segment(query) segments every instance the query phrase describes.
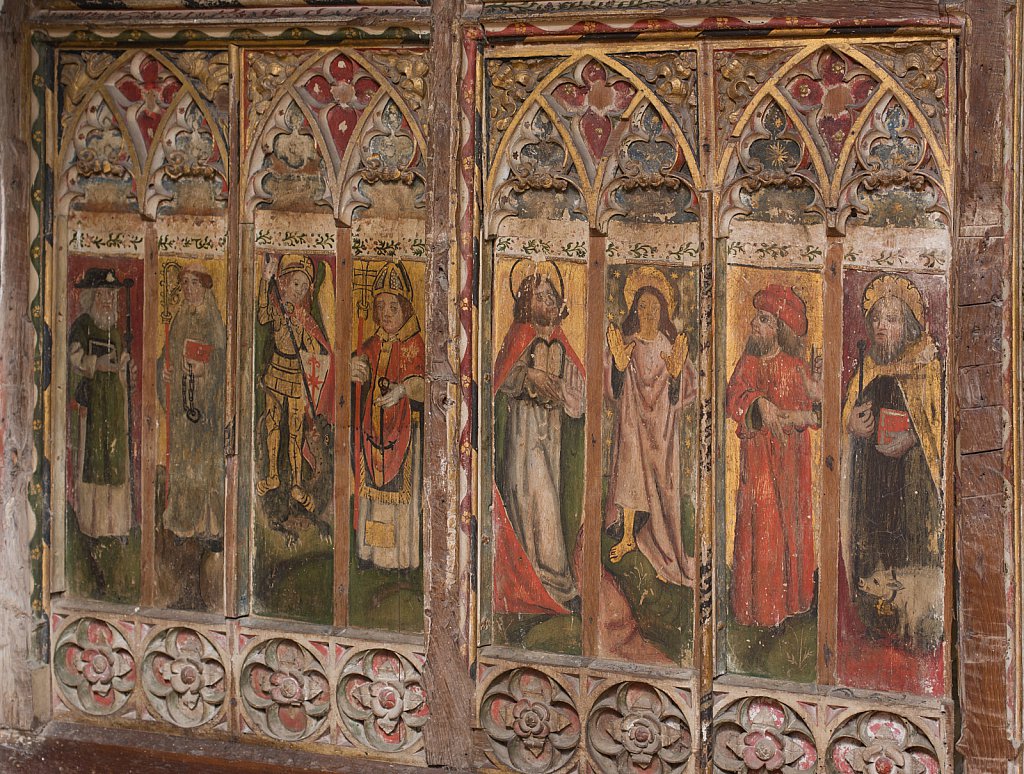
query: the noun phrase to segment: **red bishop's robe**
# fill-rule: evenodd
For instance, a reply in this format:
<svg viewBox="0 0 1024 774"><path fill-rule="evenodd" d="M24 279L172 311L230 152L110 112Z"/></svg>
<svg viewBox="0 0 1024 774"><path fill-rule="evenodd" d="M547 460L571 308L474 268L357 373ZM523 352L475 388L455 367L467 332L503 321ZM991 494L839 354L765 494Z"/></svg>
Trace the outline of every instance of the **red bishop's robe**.
<svg viewBox="0 0 1024 774"><path fill-rule="evenodd" d="M737 498L731 601L735 622L747 626L772 627L787 617L809 610L813 598L815 569L810 440L808 426L800 426L779 439L760 421L759 410L751 410L757 400L763 397L784 411L810 411L813 407L804 382L809 375L808 365L800 358L781 352L773 356L761 357L745 354L738 361L727 388L726 411L736 423L740 444L740 470Z"/></svg>

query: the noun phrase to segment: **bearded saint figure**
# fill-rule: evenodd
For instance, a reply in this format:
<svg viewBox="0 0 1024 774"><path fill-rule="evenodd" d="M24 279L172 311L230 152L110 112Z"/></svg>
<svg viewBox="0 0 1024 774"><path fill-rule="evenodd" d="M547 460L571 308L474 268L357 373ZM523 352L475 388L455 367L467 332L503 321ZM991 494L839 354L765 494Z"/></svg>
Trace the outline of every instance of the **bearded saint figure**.
<svg viewBox="0 0 1024 774"><path fill-rule="evenodd" d="M78 444L74 482L75 512L80 530L88 538L124 537L129 533L132 521L127 399L130 357L125 345L125 338L118 326L118 310L120 290L125 285L112 270L95 267L87 270L75 287L81 290L79 300L83 311L70 326L68 336L71 379L70 391L78 413Z"/></svg>
<svg viewBox="0 0 1024 774"><path fill-rule="evenodd" d="M793 288L771 283L753 296L754 313L746 346L731 376L726 391L726 413L736 424L740 452L730 604L736 622L742 626L774 627L788 617L809 611L814 597L815 571L810 430L820 427L820 403L822 395L821 360L815 357L810 365L803 357L803 340L808 328L805 304Z"/></svg>
<svg viewBox="0 0 1024 774"><path fill-rule="evenodd" d="M672 322L676 297L663 273L652 267L635 268L625 282L624 293L629 310L620 328L609 324L606 336L610 361L606 367L616 418L605 526L620 541L610 549L609 560L617 564L626 554L638 548L651 563L659 579L668 584L692 586L695 570L693 557L686 556L682 541L680 446L680 418L682 409L696 397L696 370L688 358L688 342Z"/></svg>
<svg viewBox="0 0 1024 774"><path fill-rule="evenodd" d="M166 506L163 515L163 525L179 538L196 538L218 545L223 531L225 457L224 453L225 327L212 290L212 276L200 267L186 266L179 274L182 302L170 325L167 348L158 362L159 385L158 396L168 416L169 463Z"/></svg>
<svg viewBox="0 0 1024 774"><path fill-rule="evenodd" d="M495 559L508 561L510 552L524 553L529 563L516 569L511 563L495 568L496 584L506 582L516 586L515 599L497 593L495 605L498 612L580 612L580 596L571 568L570 553L563 525L562 490L563 452L563 426L582 417L585 409L584 367L559 324L568 315L561 276L555 264L522 260L513 268L514 318L497 357L494 370L495 422L503 429L495 444L495 494L497 518L507 513L516 545Z"/></svg>
<svg viewBox="0 0 1024 774"><path fill-rule="evenodd" d="M892 629L882 618L891 617L876 594L865 594L869 578L881 570L895 582L933 568L937 606L942 593L939 571L942 565L941 506L942 372L936 344L924 328L925 306L921 292L908 278L883 273L870 282L864 293L862 306L870 342L857 373L848 386L844 415L847 489L843 493L843 557L849 585L857 609L868 628Z"/></svg>

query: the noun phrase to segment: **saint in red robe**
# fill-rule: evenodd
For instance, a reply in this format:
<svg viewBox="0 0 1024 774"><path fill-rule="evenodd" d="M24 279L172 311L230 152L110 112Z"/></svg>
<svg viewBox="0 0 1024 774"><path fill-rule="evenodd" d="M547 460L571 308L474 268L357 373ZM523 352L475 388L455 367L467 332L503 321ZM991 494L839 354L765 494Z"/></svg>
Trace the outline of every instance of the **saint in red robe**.
<svg viewBox="0 0 1024 774"><path fill-rule="evenodd" d="M737 498L731 602L735 622L746 626L773 627L787 617L809 610L813 599L815 568L812 496L810 425L798 425L778 438L762 422L757 401L764 398L783 411L810 412L813 406L806 385L810 376L808 365L801 359L781 351L771 356L742 355L727 387L726 411L736 423L740 444L740 470Z"/></svg>

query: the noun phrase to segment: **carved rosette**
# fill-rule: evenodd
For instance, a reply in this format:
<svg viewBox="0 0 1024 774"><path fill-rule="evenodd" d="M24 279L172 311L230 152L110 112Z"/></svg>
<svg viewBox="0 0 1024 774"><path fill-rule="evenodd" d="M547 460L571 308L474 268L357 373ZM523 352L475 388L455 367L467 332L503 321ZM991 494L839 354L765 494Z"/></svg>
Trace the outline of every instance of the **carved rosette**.
<svg viewBox="0 0 1024 774"><path fill-rule="evenodd" d="M96 618L82 618L67 626L59 636L54 652L54 670L57 686L65 700L72 706L91 715L112 715L123 708L134 690L136 682L136 665L126 638L116 626Z"/></svg>
<svg viewBox="0 0 1024 774"><path fill-rule="evenodd" d="M156 715L178 726L192 728L208 723L217 716L224 702L227 682L223 660L215 646L203 635L193 629L176 627L161 631L151 639L146 649L142 664L142 686L148 702Z"/></svg>
<svg viewBox="0 0 1024 774"><path fill-rule="evenodd" d="M874 712L856 715L844 724L833 736L828 748L827 766L829 771L844 774L938 774L940 768L935 748L921 730L907 719L889 713Z"/></svg>
<svg viewBox="0 0 1024 774"><path fill-rule="evenodd" d="M539 671L527 668L518 668L501 674L488 686L481 704L481 724L488 735L496 758L504 765L526 774L546 774L560 769L575 755L580 739L580 719L571 697L557 681Z"/></svg>
<svg viewBox="0 0 1024 774"><path fill-rule="evenodd" d="M692 740L689 726L682 712L661 690L642 683L630 682L615 686L604 692L592 709L588 721L588 743L592 761L600 771L610 774L672 774L683 771L692 751Z"/></svg>
<svg viewBox="0 0 1024 774"><path fill-rule="evenodd" d="M422 728L428 717L429 709L420 671L408 658L391 650L374 649L358 652L349 658L342 669L337 688L338 704L347 733L354 741L371 749L388 752L407 750L418 746L422 740Z"/></svg>
<svg viewBox="0 0 1024 774"><path fill-rule="evenodd" d="M713 736L713 763L717 772L736 772L740 774L755 772L782 772L788 774L815 770L817 754L811 731L791 708L773 699L762 697L750 697L731 704L716 718Z"/></svg>
<svg viewBox="0 0 1024 774"><path fill-rule="evenodd" d="M328 679L320 662L310 650L293 640L280 638L268 640L253 647L246 656L240 675L240 691L243 706L251 723L265 734L280 740L297 741L318 735L325 729L330 705L330 691Z"/></svg>

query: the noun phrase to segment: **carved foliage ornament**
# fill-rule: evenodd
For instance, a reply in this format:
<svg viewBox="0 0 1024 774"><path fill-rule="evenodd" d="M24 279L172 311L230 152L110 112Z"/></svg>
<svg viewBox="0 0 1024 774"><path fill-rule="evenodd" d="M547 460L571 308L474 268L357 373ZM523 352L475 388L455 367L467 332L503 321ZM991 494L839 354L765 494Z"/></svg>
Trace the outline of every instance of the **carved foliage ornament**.
<svg viewBox="0 0 1024 774"><path fill-rule="evenodd" d="M251 52L247 52L247 69L245 74L247 85L246 94L251 113L249 117L250 128L265 115L278 95L278 89L293 72L303 59L303 55L271 52Z"/></svg>
<svg viewBox="0 0 1024 774"><path fill-rule="evenodd" d="M902 717L887 713L878 712L861 714L852 718L834 734L828 749L828 768L830 772L841 774L938 774L940 769L936 752L933 746L917 726Z"/></svg>
<svg viewBox="0 0 1024 774"><path fill-rule="evenodd" d="M757 94L760 88L794 52L796 49L780 49L721 51L715 52L715 68L717 75L717 90L716 109L719 133L725 134L737 124L746 108Z"/></svg>
<svg viewBox="0 0 1024 774"><path fill-rule="evenodd" d="M691 147L696 149L699 144L697 116L698 108L696 76L697 68L696 51L679 51L624 55L616 57L649 85L678 123Z"/></svg>
<svg viewBox="0 0 1024 774"><path fill-rule="evenodd" d="M817 761L817 755L811 731L791 708L775 700L762 697L753 697L734 702L716 718L713 736L713 761L716 772L735 772L739 774L750 774L754 772L781 772L785 774L814 771Z"/></svg>
<svg viewBox="0 0 1024 774"><path fill-rule="evenodd" d="M481 723L489 737L496 758L504 765L526 774L546 774L562 767L575 755L580 738L580 719L572 699L561 685L552 678L536 670L519 668L501 674L488 686L481 704Z"/></svg>
<svg viewBox="0 0 1024 774"><path fill-rule="evenodd" d="M97 80L114 64L115 56L109 53L85 51L78 54L69 54L62 58L62 64L60 72L60 83L64 90L64 108L61 114L62 128L74 114L75 109L95 87Z"/></svg>
<svg viewBox="0 0 1024 774"><path fill-rule="evenodd" d="M946 104L949 81L947 43L943 41L925 42L903 42L881 43L861 47L876 61L889 71L917 102L939 136L945 138L947 131L943 119L946 114Z"/></svg>
<svg viewBox="0 0 1024 774"><path fill-rule="evenodd" d="M208 723L216 716L224 702L227 682L222 657L214 645L203 635L193 629L176 627L159 632L148 644L142 663L142 685L146 696L155 713L163 719L181 727L192 728Z"/></svg>
<svg viewBox="0 0 1024 774"><path fill-rule="evenodd" d="M422 739L421 729L428 717L429 711L420 671L408 658L390 650L376 649L357 653L348 660L342 670L337 689L337 700L346 729L355 741L372 749L390 752L409 749L419 745Z"/></svg>
<svg viewBox="0 0 1024 774"><path fill-rule="evenodd" d="M672 774L683 771L691 753L692 741L688 724L682 712L661 690L645 684L633 682L619 685L605 691L592 708L588 721L588 742L592 759L601 771L610 774Z"/></svg>
<svg viewBox="0 0 1024 774"><path fill-rule="evenodd" d="M113 625L95 618L82 618L67 626L60 634L54 652L54 670L57 686L65 700L74 707L91 715L109 715L117 712L125 706L136 684L136 665L127 641L119 629Z"/></svg>
<svg viewBox="0 0 1024 774"><path fill-rule="evenodd" d="M268 640L253 647L246 656L240 675L240 686L242 703L250 720L261 731L279 740L296 741L317 735L325 729L330 705L330 689L325 671L316 656L304 646L292 640L280 638Z"/></svg>

